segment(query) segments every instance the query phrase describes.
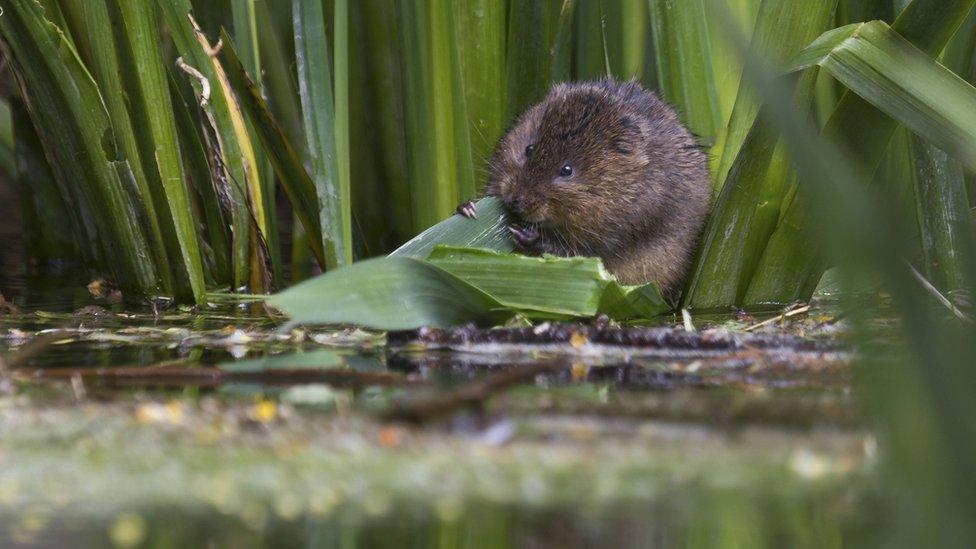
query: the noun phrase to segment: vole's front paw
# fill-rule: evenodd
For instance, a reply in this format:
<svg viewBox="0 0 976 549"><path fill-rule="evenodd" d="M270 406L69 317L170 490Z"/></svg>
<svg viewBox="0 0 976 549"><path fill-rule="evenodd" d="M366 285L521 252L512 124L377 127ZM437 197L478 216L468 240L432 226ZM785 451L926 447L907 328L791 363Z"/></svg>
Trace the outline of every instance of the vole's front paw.
<svg viewBox="0 0 976 549"><path fill-rule="evenodd" d="M456 213L466 218L471 219L477 219L477 214L476 209L474 201L468 201L458 205L456 209Z"/></svg>
<svg viewBox="0 0 976 549"><path fill-rule="evenodd" d="M530 253L539 254L543 252L541 244L542 244L539 231L535 225L527 224L512 224L507 227L512 236L516 244L516 248L523 253Z"/></svg>

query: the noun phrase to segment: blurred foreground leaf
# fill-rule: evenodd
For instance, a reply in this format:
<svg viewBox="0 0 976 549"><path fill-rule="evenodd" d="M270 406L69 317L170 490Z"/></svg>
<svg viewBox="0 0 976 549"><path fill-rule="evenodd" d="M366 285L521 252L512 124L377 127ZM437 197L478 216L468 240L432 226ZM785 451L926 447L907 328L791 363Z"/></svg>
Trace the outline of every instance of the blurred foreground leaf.
<svg viewBox="0 0 976 549"><path fill-rule="evenodd" d="M976 170L976 89L905 39L882 21L844 26L827 32L798 55L788 70L795 71L818 65L858 95L892 118L957 158L971 169Z"/></svg>
<svg viewBox="0 0 976 549"><path fill-rule="evenodd" d="M835 258L843 259L841 274L847 288L859 288L880 279L900 316L897 337L879 340L878 311L875 307L851 307L851 317L861 336L860 382L867 401L865 408L880 424L885 450L886 485L899 497L890 535L910 545L963 546L976 535L972 518L976 480L971 473L972 456L976 454L976 421L970 389L976 384L976 370L971 366L976 347L973 323L956 319L931 306L932 298L910 274L902 245L893 236L900 232L897 212L868 192L860 181L871 158L851 157L832 140L822 138L794 109L788 91L770 76L749 65L745 75L765 97L770 121L788 144L814 219L820 220L818 236ZM976 277L976 267L970 259L960 269L965 286L971 288ZM974 242L971 233L964 244L971 248Z"/></svg>
<svg viewBox="0 0 976 549"><path fill-rule="evenodd" d="M823 134L844 145L845 153L857 159L863 181L869 179L877 169L899 122L927 138L940 137L934 142L951 154L960 152L943 144L943 140L960 144L971 140L972 125L966 131L970 136L957 132L959 121L945 120L958 114L969 120L974 114L960 112L960 107L972 101L959 97L949 97L963 90L960 79L947 75L948 71L930 57L939 53L972 10L976 0L914 0L899 16L890 28L880 21L863 24L856 33L849 27L828 32L808 47L793 64L796 69L817 62L835 77L858 89L844 94L823 130ZM827 265L822 256L812 245L811 230L818 222L810 217L809 206L801 193L784 205L778 226L769 239L743 301L747 304L770 302L779 304L808 299Z"/></svg>

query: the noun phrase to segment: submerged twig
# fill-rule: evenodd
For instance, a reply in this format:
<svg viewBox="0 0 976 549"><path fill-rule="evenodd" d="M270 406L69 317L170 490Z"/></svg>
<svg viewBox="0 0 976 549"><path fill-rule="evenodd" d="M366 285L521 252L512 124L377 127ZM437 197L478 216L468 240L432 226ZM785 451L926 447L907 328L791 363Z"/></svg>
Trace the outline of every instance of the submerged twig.
<svg viewBox="0 0 976 549"><path fill-rule="evenodd" d="M50 369L44 368L15 370L12 374L26 381L55 380L66 380L75 384L75 378L98 384L140 386L144 385L179 387L191 385L203 387L216 387L227 383L240 382L259 383L269 385L284 385L322 383L337 387L358 389L373 386L400 386L408 383L405 376L396 373L362 372L351 370L331 370L307 368L283 369L249 372L236 372L218 368L182 367L116 367L69 369Z"/></svg>
<svg viewBox="0 0 976 549"><path fill-rule="evenodd" d="M958 319L971 322L972 318L958 308L937 288L930 282L912 265L906 262L911 272L924 289L930 293L938 301L955 315Z"/></svg>
<svg viewBox="0 0 976 549"><path fill-rule="evenodd" d="M811 305L807 305L783 313L779 315L761 322L749 326L744 329L745 332L749 332L768 325L802 314L809 312L811 309Z"/></svg>

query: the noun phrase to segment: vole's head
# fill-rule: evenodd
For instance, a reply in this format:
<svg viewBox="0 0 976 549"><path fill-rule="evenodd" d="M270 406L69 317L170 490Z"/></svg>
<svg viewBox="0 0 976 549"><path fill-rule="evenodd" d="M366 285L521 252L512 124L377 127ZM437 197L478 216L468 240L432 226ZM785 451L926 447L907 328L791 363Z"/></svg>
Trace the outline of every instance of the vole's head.
<svg viewBox="0 0 976 549"><path fill-rule="evenodd" d="M620 220L620 206L633 201L645 186L646 170L649 161L647 127L641 116L633 111L624 100L596 84L558 84L543 101L523 115L501 142L492 161L488 193L498 196L523 220L568 231L594 231Z"/></svg>

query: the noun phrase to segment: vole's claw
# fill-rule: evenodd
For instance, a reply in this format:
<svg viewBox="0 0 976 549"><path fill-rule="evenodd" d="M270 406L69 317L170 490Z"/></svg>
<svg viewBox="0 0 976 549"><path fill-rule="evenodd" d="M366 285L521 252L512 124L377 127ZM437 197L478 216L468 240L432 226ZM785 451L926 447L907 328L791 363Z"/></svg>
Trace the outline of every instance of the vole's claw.
<svg viewBox="0 0 976 549"><path fill-rule="evenodd" d="M466 218L471 219L477 219L477 214L475 204L473 201L467 201L457 206L456 213Z"/></svg>
<svg viewBox="0 0 976 549"><path fill-rule="evenodd" d="M531 248L539 239L539 231L534 225L509 225L508 230L512 235L517 244L523 248Z"/></svg>

